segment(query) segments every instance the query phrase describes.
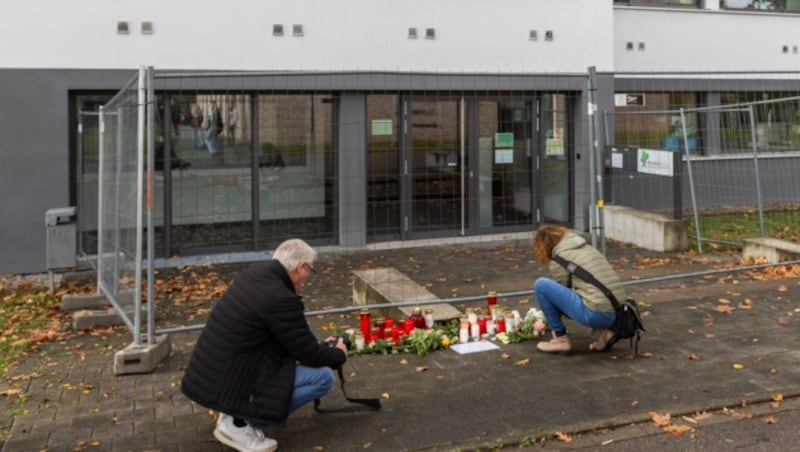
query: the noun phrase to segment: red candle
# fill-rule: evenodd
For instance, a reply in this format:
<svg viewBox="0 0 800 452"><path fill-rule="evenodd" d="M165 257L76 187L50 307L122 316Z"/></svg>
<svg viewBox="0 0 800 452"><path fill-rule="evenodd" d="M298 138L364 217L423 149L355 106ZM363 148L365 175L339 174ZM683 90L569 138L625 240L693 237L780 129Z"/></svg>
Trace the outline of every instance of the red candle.
<svg viewBox="0 0 800 452"><path fill-rule="evenodd" d="M479 326L479 332L481 335L486 333L487 331L487 325L485 317L482 316L478 318L477 322Z"/></svg>
<svg viewBox="0 0 800 452"><path fill-rule="evenodd" d="M400 335L401 331L398 327L393 327L391 330L391 335L393 342L396 346L400 344Z"/></svg>
<svg viewBox="0 0 800 452"><path fill-rule="evenodd" d="M371 322L370 318L370 314L368 310L360 310L360 329L367 341L370 336Z"/></svg>
<svg viewBox="0 0 800 452"><path fill-rule="evenodd" d="M505 322L504 318L498 318L497 323L497 332L500 333L505 332L506 330L505 326Z"/></svg>
<svg viewBox="0 0 800 452"><path fill-rule="evenodd" d="M487 297L487 308L490 316L494 307L497 303L497 299L496 292L492 291L489 291Z"/></svg>
<svg viewBox="0 0 800 452"><path fill-rule="evenodd" d="M393 328L394 326L394 322L393 318L387 316L385 319L384 328Z"/></svg>
<svg viewBox="0 0 800 452"><path fill-rule="evenodd" d="M410 318L405 320L403 326L403 330L406 334L410 334L412 330L413 330L415 326L415 321Z"/></svg>

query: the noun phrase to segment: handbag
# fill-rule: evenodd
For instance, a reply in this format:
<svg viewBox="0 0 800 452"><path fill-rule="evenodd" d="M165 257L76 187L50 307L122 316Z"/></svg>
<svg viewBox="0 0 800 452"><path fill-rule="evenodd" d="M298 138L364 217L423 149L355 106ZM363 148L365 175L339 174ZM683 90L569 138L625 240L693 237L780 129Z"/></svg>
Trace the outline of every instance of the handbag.
<svg viewBox="0 0 800 452"><path fill-rule="evenodd" d="M645 332L638 307L632 298L627 298L624 302L619 302L613 292L582 267L557 255L552 259L565 268L570 275L576 277L597 287L610 301L615 311L615 324L613 328L614 334L607 342L601 351L609 351L615 343L622 339L630 339L630 346L634 349L634 353L638 355L638 345L642 332Z"/></svg>

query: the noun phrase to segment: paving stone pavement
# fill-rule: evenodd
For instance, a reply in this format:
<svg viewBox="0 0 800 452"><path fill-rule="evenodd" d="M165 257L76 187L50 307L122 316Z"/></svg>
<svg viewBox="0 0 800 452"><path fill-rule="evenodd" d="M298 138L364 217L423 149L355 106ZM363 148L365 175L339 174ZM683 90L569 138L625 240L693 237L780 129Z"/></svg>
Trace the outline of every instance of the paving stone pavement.
<svg viewBox="0 0 800 452"><path fill-rule="evenodd" d="M556 431L583 432L650 419L651 410L676 415L767 400L779 393L787 400L800 395L800 335L796 334L800 304L800 279L762 279L754 272L739 272L630 284L627 290L642 302L647 331L640 345L640 357L632 357L627 343L618 343L610 353L589 352L590 331L568 322L575 352L568 357L537 354L534 341L500 346L497 351L460 355L450 350L434 352L422 357L410 354L352 356L344 366L350 397L382 397L383 409L376 413L318 414L306 406L292 415L285 426L268 427L266 434L277 439L282 451L335 451L470 450L516 444ZM208 410L187 400L180 392L179 382L198 332L172 333L172 353L150 374L115 376L112 371L113 354L131 342L128 331L118 327L112 331L85 332L58 343L48 343L10 369L2 385L21 389L28 399L18 406L6 397L1 408L16 415L8 418L9 436L0 442L1 452L99 450L217 451L226 449L213 439L214 420ZM365 266L395 265L441 297L526 290L540 271L533 263L525 241L464 246L450 245L424 249L401 249L322 256L326 264L309 290L309 309L348 304L347 272ZM615 245L608 253L624 280L633 283L645 278L710 269L737 259L723 255L719 262L704 256L657 254ZM531 295L500 301L524 309L535 304ZM340 406L346 403L337 388L322 401L325 406ZM333 320L347 322L348 318L309 319L322 338L321 323Z"/></svg>

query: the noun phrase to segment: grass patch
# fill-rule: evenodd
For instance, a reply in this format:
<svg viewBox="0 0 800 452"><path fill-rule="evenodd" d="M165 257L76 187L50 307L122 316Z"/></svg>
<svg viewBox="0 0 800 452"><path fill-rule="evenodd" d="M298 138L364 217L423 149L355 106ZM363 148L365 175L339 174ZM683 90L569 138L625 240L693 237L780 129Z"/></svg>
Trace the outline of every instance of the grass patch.
<svg viewBox="0 0 800 452"><path fill-rule="evenodd" d="M34 349L40 343L56 339L62 336L66 329L66 324L63 320L65 315L60 312L57 299L45 290L41 289L29 289L23 288L11 290L4 289L0 284L0 377L5 376L9 365L26 353Z"/></svg>
<svg viewBox="0 0 800 452"><path fill-rule="evenodd" d="M761 232L758 212L754 210L700 216L700 233L703 239L712 241L709 245L717 249L733 249L740 248L744 239L761 237ZM770 237L800 243L800 209L794 210L770 211L764 213L764 230L766 237ZM694 217L690 215L685 218L688 235L693 238L696 232ZM690 244L696 249L696 241L692 240Z"/></svg>

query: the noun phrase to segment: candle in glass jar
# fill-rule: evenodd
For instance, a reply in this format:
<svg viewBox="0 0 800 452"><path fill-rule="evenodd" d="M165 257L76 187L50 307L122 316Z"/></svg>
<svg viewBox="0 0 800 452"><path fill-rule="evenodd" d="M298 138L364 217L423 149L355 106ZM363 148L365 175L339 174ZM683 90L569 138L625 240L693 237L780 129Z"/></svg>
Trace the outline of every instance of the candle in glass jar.
<svg viewBox="0 0 800 452"><path fill-rule="evenodd" d="M505 312L504 315L506 329L509 333L510 332L516 331L516 324L514 316L512 312Z"/></svg>
<svg viewBox="0 0 800 452"><path fill-rule="evenodd" d="M479 324L475 323L470 325L470 335L472 339L476 341L480 339L480 329Z"/></svg>
<svg viewBox="0 0 800 452"><path fill-rule="evenodd" d="M477 323L479 327L479 333L482 335L486 333L487 333L487 322L484 316L482 315L477 319Z"/></svg>
<svg viewBox="0 0 800 452"><path fill-rule="evenodd" d="M489 335L493 335L496 334L496 325L495 321L490 318L486 320L486 331Z"/></svg>
<svg viewBox="0 0 800 452"><path fill-rule="evenodd" d="M497 326L497 333L504 333L506 330L505 322L504 318L498 318L496 322Z"/></svg>
<svg viewBox="0 0 800 452"><path fill-rule="evenodd" d="M497 303L497 297L496 292L492 291L489 291L487 297L487 308L489 313L491 314L494 307Z"/></svg>
<svg viewBox="0 0 800 452"><path fill-rule="evenodd" d="M425 309L424 314L425 327L429 329L433 327L434 323L433 312L434 312L432 308L429 308Z"/></svg>
<svg viewBox="0 0 800 452"><path fill-rule="evenodd" d="M422 313L422 309L418 306L415 306L412 310L412 314L410 318L413 322L415 328L421 328L419 329L425 328L426 324L425 323L425 319Z"/></svg>
<svg viewBox="0 0 800 452"><path fill-rule="evenodd" d="M470 325L478 323L477 322L477 314L473 309L469 309L467 312L467 317L470 324Z"/></svg>
<svg viewBox="0 0 800 452"><path fill-rule="evenodd" d="M404 321L403 326L403 330L406 334L410 334L413 329L415 328L415 324L413 319L409 318Z"/></svg>
<svg viewBox="0 0 800 452"><path fill-rule="evenodd" d="M396 327L392 327L391 330L391 337L394 344L395 345L399 345L400 343L400 335L401 331L400 329Z"/></svg>
<svg viewBox="0 0 800 452"><path fill-rule="evenodd" d="M462 320L460 324L459 337L459 343L467 343L469 340L469 324L466 320Z"/></svg>
<svg viewBox="0 0 800 452"><path fill-rule="evenodd" d="M360 332L356 332L354 336L355 336L355 343L356 349L357 351L361 351L364 349L365 345L365 335Z"/></svg>
<svg viewBox="0 0 800 452"><path fill-rule="evenodd" d="M384 328L393 328L394 326L394 319L391 317L387 316L384 320Z"/></svg>
<svg viewBox="0 0 800 452"><path fill-rule="evenodd" d="M369 336L370 332L370 314L368 310L360 310L360 330L364 336Z"/></svg>

